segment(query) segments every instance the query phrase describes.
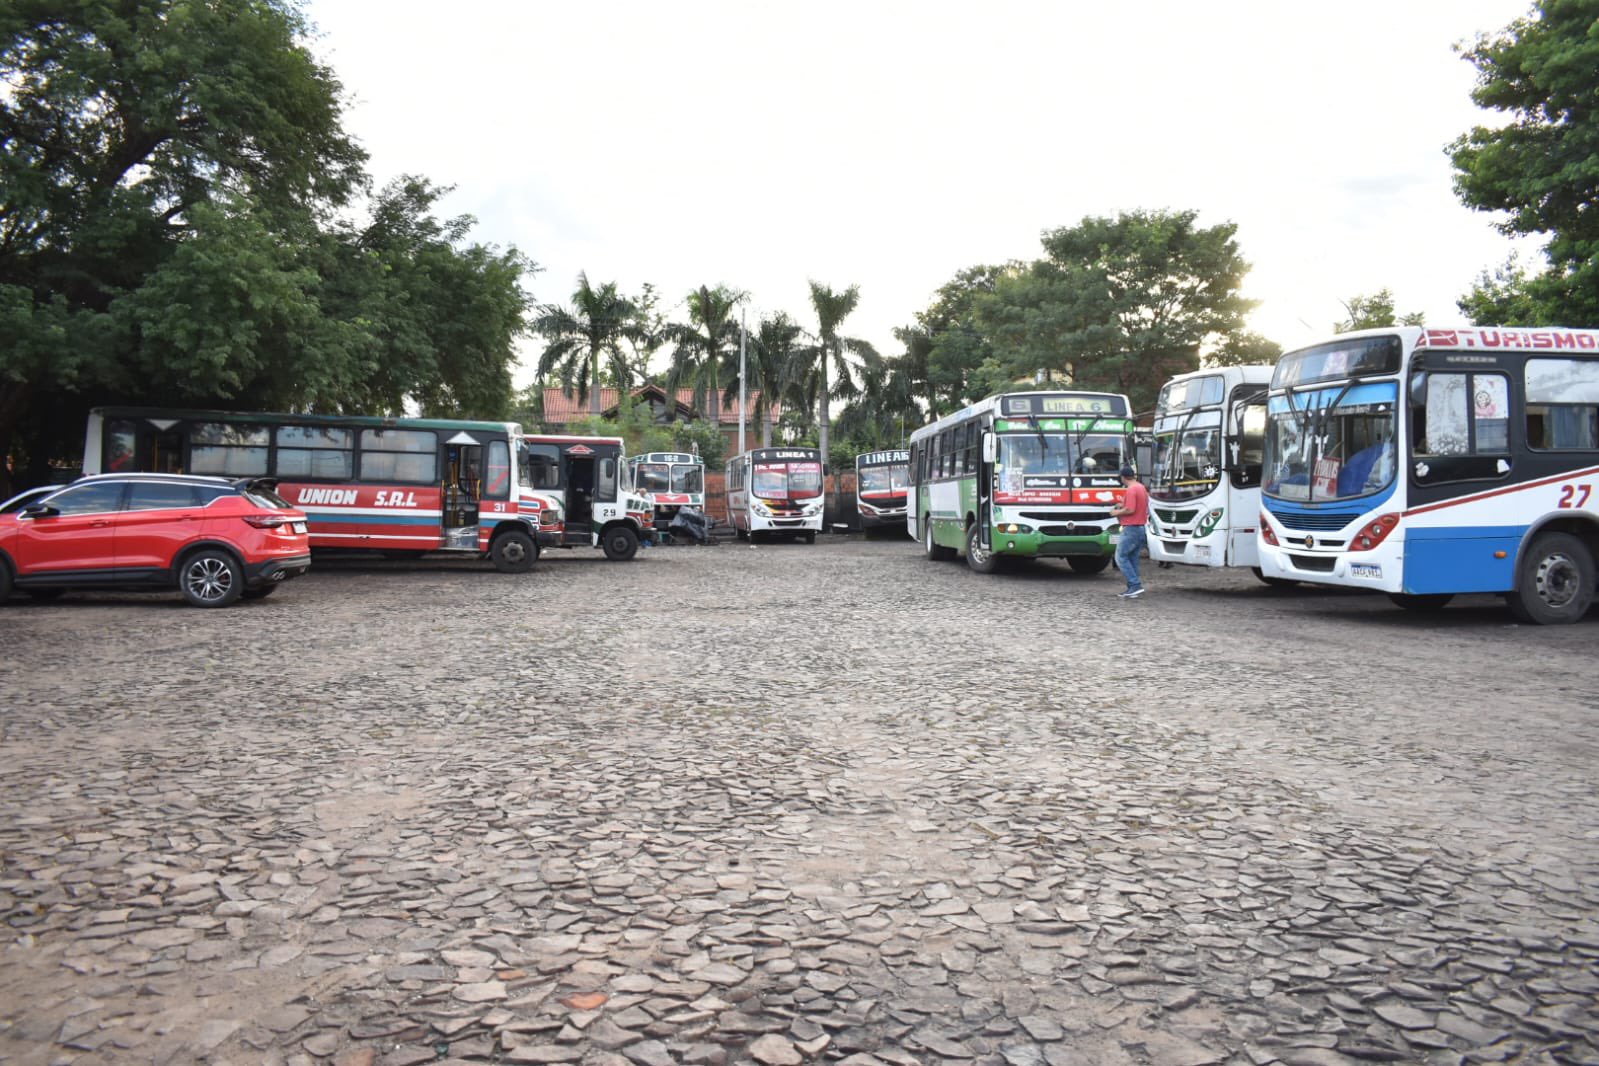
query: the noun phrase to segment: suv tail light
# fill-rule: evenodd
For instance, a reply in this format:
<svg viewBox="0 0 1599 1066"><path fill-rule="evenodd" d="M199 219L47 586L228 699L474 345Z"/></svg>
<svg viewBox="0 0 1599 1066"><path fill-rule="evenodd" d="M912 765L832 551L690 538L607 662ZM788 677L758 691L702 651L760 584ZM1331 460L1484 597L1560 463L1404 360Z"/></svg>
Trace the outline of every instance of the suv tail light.
<svg viewBox="0 0 1599 1066"><path fill-rule="evenodd" d="M279 529L283 527L292 525L294 520L290 518L271 515L243 515L243 520L254 527L262 529Z"/></svg>

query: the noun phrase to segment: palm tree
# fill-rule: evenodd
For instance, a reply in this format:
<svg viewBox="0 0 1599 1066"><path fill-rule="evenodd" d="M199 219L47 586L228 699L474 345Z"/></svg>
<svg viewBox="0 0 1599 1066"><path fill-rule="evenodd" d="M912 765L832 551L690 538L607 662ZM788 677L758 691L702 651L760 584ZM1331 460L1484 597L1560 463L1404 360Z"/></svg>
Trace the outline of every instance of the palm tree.
<svg viewBox="0 0 1599 1066"><path fill-rule="evenodd" d="M922 424L922 414L915 396L913 369L904 359L887 359L875 365L861 367L861 387L857 396L841 411L836 428L845 439L858 441L873 448L903 447L908 430Z"/></svg>
<svg viewBox="0 0 1599 1066"><path fill-rule="evenodd" d="M812 280L810 284L811 300L818 321L817 344L808 352L816 378L816 391L819 414L819 447L826 462L828 454L830 421L829 404L832 399L849 399L858 391L855 385L856 359L864 366L875 367L881 359L873 346L863 340L842 336L839 331L843 322L859 303L859 286L854 284L837 294L830 288ZM834 384L829 388L829 361L837 374Z"/></svg>
<svg viewBox="0 0 1599 1066"><path fill-rule="evenodd" d="M718 284L715 288L702 286L687 297L690 323L668 325L665 329L666 338L675 343L668 379L668 391L675 399L677 388L693 386L696 406L704 409L711 424L719 428L721 384L730 356L736 368L739 323L732 312L745 295Z"/></svg>
<svg viewBox="0 0 1599 1066"><path fill-rule="evenodd" d="M616 382L623 395L631 389L633 370L621 341L639 339L641 333L634 302L620 295L613 281L592 288L585 273L580 273L570 310L556 305L543 305L531 328L549 340L538 361L537 374L542 383L554 372L568 397L575 391L580 403L587 399L593 416L598 417L601 411L601 359L607 359Z"/></svg>
<svg viewBox="0 0 1599 1066"><path fill-rule="evenodd" d="M755 334L748 338L747 389L756 395L753 412L755 418L761 425L761 447L771 447L777 405L787 394L800 357L799 341L804 331L784 312L778 312L761 321ZM726 402L732 403L738 395L740 383L736 369L724 396Z"/></svg>

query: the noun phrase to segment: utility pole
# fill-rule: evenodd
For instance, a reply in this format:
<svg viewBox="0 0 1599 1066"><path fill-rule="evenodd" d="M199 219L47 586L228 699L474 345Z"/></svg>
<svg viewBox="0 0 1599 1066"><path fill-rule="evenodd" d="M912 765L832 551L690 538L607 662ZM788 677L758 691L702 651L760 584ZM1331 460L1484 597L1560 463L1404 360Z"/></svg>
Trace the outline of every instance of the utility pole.
<svg viewBox="0 0 1599 1066"><path fill-rule="evenodd" d="M740 361L739 370L740 392L738 432L738 454L742 454L746 449L747 375L746 338L746 311L741 306L740 341Z"/></svg>

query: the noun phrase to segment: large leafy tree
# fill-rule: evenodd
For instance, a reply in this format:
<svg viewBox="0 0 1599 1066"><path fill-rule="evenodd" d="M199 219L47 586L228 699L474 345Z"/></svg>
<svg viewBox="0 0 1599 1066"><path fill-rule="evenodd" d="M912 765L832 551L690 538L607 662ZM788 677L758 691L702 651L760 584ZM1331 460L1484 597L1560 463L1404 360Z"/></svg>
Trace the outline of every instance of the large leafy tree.
<svg viewBox="0 0 1599 1066"><path fill-rule="evenodd" d="M722 382L736 376L740 323L735 311L746 296L722 284L713 287L702 286L687 296L689 323L668 324L665 335L674 345L671 368L668 374L668 390L674 397L678 388L693 387L697 406L713 424L719 424Z"/></svg>
<svg viewBox="0 0 1599 1066"><path fill-rule="evenodd" d="M431 410L499 413L508 403L511 341L522 328L521 278L532 266L517 253L460 245L470 219L437 222L430 214L441 192L420 179L403 179L366 202L365 154L341 129L340 83L302 44L306 27L290 0L16 0L0 8L0 450L22 459L35 479L48 459L75 457L87 407L115 402L247 407L392 410L411 400Z"/></svg>
<svg viewBox="0 0 1599 1066"><path fill-rule="evenodd" d="M996 279L993 293L978 303L978 320L994 348L993 367L1010 380L1041 374L1051 381L1056 373L1077 386L1127 392L1137 410L1150 408L1161 385L1172 375L1197 368L1206 352L1225 350L1244 329L1244 317L1254 304L1238 292L1248 267L1234 241L1235 224L1199 227L1195 211L1135 211L1112 218L1089 217L1073 227L1050 230L1043 235L1044 258L1024 267L1007 270Z"/></svg>
<svg viewBox="0 0 1599 1066"><path fill-rule="evenodd" d="M1347 316L1333 325L1334 333L1342 333L1371 328L1378 328L1399 325L1421 325L1424 317L1420 312L1396 314L1394 297L1390 289L1382 288L1371 294L1358 294L1343 302Z"/></svg>
<svg viewBox="0 0 1599 1066"><path fill-rule="evenodd" d="M825 457L828 453L830 425L830 404L832 400L848 400L857 393L858 368L875 366L881 358L874 347L866 341L844 335L841 331L845 321L859 304L859 286L853 285L838 292L813 280L809 284L812 307L817 320L816 344L806 351L803 377L811 379L811 388L802 387L802 393L813 394L818 412L819 447Z"/></svg>
<svg viewBox="0 0 1599 1066"><path fill-rule="evenodd" d="M1498 227L1508 235L1547 235L1547 269L1531 276L1513 271L1482 277L1474 292L1460 301L1461 309L1483 324L1555 324L1599 327L1599 161L1599 11L1592 0L1537 0L1529 15L1496 34L1481 37L1463 53L1478 68L1478 83L1471 96L1479 106L1499 113L1505 120L1491 127L1476 127L1450 145L1457 195L1471 208L1505 214Z"/></svg>
<svg viewBox="0 0 1599 1066"><path fill-rule="evenodd" d="M860 367L860 387L855 397L841 410L836 427L839 436L855 444L855 451L904 446L910 431L922 424L923 416L914 391L913 367L902 359L889 358Z"/></svg>
<svg viewBox="0 0 1599 1066"><path fill-rule="evenodd" d="M901 372L907 375L914 393L925 403L933 419L985 395L986 379L979 369L994 359L994 348L977 315L978 301L993 294L998 281L1012 267L976 266L961 271L940 289L928 309L918 313L916 326L896 330L896 337L907 347Z"/></svg>
<svg viewBox="0 0 1599 1066"><path fill-rule="evenodd" d="M633 366L622 342L641 338L643 331L634 301L620 294L616 282L606 282L595 288L584 273L580 273L570 306L544 305L532 325L533 330L548 340L537 364L537 377L542 381L556 380L568 396L576 393L579 403L589 402L591 417L599 418L601 411L601 369L604 362L623 395L633 387Z"/></svg>

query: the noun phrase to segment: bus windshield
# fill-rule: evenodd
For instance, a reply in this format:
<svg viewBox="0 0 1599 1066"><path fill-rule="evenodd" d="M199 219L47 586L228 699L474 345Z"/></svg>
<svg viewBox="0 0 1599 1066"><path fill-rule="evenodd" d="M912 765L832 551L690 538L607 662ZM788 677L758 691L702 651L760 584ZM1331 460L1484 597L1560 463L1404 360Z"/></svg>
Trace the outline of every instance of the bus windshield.
<svg viewBox="0 0 1599 1066"><path fill-rule="evenodd" d="M700 493L704 491L703 476L703 467L696 465L677 465L672 468L671 479L672 491L682 493Z"/></svg>
<svg viewBox="0 0 1599 1066"><path fill-rule="evenodd" d="M530 444L522 446L519 480L524 487L540 489L560 489L559 461L560 455L558 446L548 444Z"/></svg>
<svg viewBox="0 0 1599 1066"><path fill-rule="evenodd" d="M1219 425L1195 425L1201 418L1191 420L1175 419L1171 429L1157 429L1154 435L1154 459L1150 492L1153 497L1168 500L1187 500L1208 494L1219 482L1222 464L1222 437ZM1210 419L1213 423L1218 416L1212 412Z"/></svg>
<svg viewBox="0 0 1599 1066"><path fill-rule="evenodd" d="M820 462L790 462L786 463L758 463L754 465L752 489L754 496L766 499L796 499L820 496L822 492L822 472Z"/></svg>
<svg viewBox="0 0 1599 1066"><path fill-rule="evenodd" d="M869 492L899 494L905 494L908 490L908 465L894 465L892 466L873 466L863 467L859 472L858 491L864 493Z"/></svg>
<svg viewBox="0 0 1599 1066"><path fill-rule="evenodd" d="M1347 499L1382 491L1392 483L1396 471L1397 383L1393 381L1324 387L1272 395L1268 406L1263 489L1268 495L1288 500L1311 502Z"/></svg>
<svg viewBox="0 0 1599 1066"><path fill-rule="evenodd" d="M1079 474L1116 476L1126 459L1126 437L1119 433L1012 433L1001 436L1001 464L1009 471L1023 475Z"/></svg>
<svg viewBox="0 0 1599 1066"><path fill-rule="evenodd" d="M671 467L665 463L650 463L648 464L639 464L637 468L636 489L648 492L663 492L671 490Z"/></svg>

